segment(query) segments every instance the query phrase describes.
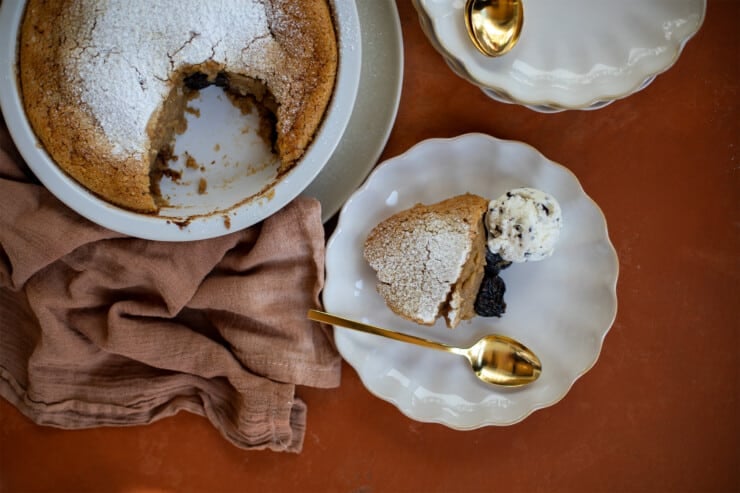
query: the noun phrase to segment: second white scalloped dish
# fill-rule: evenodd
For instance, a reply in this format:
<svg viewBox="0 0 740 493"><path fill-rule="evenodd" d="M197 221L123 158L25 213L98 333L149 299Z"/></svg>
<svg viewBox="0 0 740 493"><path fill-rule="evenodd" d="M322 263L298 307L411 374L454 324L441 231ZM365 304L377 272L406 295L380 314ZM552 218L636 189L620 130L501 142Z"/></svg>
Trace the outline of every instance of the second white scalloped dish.
<svg viewBox="0 0 740 493"><path fill-rule="evenodd" d="M488 58L477 52L469 41L463 21L464 0L413 0L424 30L432 43L458 75L483 88L488 95L500 101L519 103L538 111L556 111L566 109L595 109L636 92L647 86L656 75L668 69L675 63L687 41L699 30L705 16L706 0L624 0L616 2L609 0L524 0L524 25L518 44L507 54L498 58Z"/></svg>
<svg viewBox="0 0 740 493"><path fill-rule="evenodd" d="M464 347L490 332L503 333L519 340L538 354L544 367L540 379L528 386L515 389L491 387L477 380L464 358L340 328L334 329L337 346L344 359L355 368L368 390L398 407L406 415L418 421L441 423L455 429L471 429L487 425L508 425L520 421L534 411L553 404L563 398L575 381L596 363L604 339L615 318L617 305L616 290L618 259L607 233L606 221L598 206L587 196L574 175L564 167L550 161L532 147L519 142L499 140L484 134L468 134L452 139L430 139L415 146L406 153L382 163L343 207L336 230L327 245L326 276L323 299L327 311L377 325ZM509 189L523 186L535 187L554 195L562 207L564 227L554 255L543 261L515 265L501 272L507 286L507 311L501 319L477 317L449 331L441 320L429 328L403 320L390 311L375 290L376 275L363 258L363 242L372 228L383 219L418 202L430 204L467 191L492 199Z"/></svg>

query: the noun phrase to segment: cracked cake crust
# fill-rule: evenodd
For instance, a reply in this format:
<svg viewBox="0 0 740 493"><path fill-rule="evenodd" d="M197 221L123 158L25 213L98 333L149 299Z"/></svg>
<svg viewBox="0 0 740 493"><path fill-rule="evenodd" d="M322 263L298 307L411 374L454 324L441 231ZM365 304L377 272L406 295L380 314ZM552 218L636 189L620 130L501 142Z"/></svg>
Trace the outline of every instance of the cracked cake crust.
<svg viewBox="0 0 740 493"><path fill-rule="evenodd" d="M430 205L419 204L393 215L380 223L369 233L364 245L364 257L377 273L377 290L392 311L402 317L423 325L433 325L439 316L444 316L448 327L455 328L461 320L471 319L475 314L473 306L484 273L485 257L485 227L483 219L489 201L472 194L464 194Z"/></svg>
<svg viewBox="0 0 740 493"><path fill-rule="evenodd" d="M24 106L34 131L54 161L78 182L107 201L132 210L155 213L158 208L150 188L150 171L158 153L171 143L174 133L182 127L189 90L182 80L195 72L235 79L231 92L243 95L256 92L256 99L269 99L275 113L276 150L281 162L279 174L287 172L305 152L322 120L332 92L337 68L337 46L331 12L325 0L221 0L217 2L189 0L151 2L138 0L29 0L21 29L19 61Z"/></svg>

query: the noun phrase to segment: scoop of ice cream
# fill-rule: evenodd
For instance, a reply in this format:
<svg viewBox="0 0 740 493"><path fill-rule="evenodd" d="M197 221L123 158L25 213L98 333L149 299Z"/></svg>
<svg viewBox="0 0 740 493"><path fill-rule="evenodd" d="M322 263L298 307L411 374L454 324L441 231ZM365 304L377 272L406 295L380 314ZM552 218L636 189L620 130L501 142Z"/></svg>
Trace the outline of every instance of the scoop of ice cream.
<svg viewBox="0 0 740 493"><path fill-rule="evenodd" d="M493 253L498 253L505 261L517 262L538 261L550 256L559 237L562 221L561 209L554 197L537 189L529 188L517 188L509 191L489 203L486 220L488 232L488 248Z"/></svg>

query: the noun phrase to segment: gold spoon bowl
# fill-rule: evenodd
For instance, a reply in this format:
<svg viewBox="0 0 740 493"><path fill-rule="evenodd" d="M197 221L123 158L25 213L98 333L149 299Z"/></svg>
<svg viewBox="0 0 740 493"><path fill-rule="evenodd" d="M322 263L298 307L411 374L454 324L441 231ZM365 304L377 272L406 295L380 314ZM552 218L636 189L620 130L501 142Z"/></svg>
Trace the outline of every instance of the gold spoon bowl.
<svg viewBox="0 0 740 493"><path fill-rule="evenodd" d="M493 334L485 336L468 348L460 348L414 336L400 333L345 318L317 310L308 310L309 319L380 336L433 349L439 350L463 356L467 359L475 375L481 380L487 383L500 386L515 387L521 386L534 382L541 374L542 366L538 357L529 349L519 342L507 336Z"/></svg>
<svg viewBox="0 0 740 493"><path fill-rule="evenodd" d="M475 47L483 54L490 57L497 57L505 54L511 50L518 41L523 25L523 7L520 0L467 0L464 11L465 21L468 34Z"/></svg>

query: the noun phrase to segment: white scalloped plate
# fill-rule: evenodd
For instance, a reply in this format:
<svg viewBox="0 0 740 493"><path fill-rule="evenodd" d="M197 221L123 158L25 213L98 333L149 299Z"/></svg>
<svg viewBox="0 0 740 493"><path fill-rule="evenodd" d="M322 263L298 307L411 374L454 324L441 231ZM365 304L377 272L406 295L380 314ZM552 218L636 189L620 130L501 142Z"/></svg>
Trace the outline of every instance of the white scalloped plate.
<svg viewBox="0 0 740 493"><path fill-rule="evenodd" d="M451 139L430 139L377 166L364 185L343 206L336 230L327 244L326 277L323 300L327 310L351 318L455 345L468 346L486 333L495 332L513 336L535 351L543 363L543 374L534 384L516 389L492 387L478 381L463 358L336 327L335 340L344 359L355 368L366 387L377 396L396 405L406 415L418 421L441 423L455 429L471 429L487 425L508 425L520 421L534 411L553 404L563 398L575 381L596 363L604 338L616 316L618 260L607 233L605 218L596 204L586 195L575 176L566 168L550 161L532 147L519 142L499 140L483 134L467 134ZM562 206L564 226L555 254L545 261L514 265L501 273L507 285L507 311L500 319L476 317L449 331L441 320L427 328L404 320L392 313L375 290L376 276L362 257L362 245L370 230L383 219L418 202L431 203L468 191L491 199L511 188L531 185L554 195Z"/></svg>
<svg viewBox="0 0 740 493"><path fill-rule="evenodd" d="M524 0L524 24L519 42L507 55L497 58L485 57L474 49L468 38L463 20L463 0L413 0L424 30L431 42L457 74L484 89L488 95L500 101L519 103L538 111L550 112L568 109L595 109L603 107L612 101L632 94L647 86L657 74L664 72L675 63L687 41L698 31L704 19L706 0L557 0Z"/></svg>

